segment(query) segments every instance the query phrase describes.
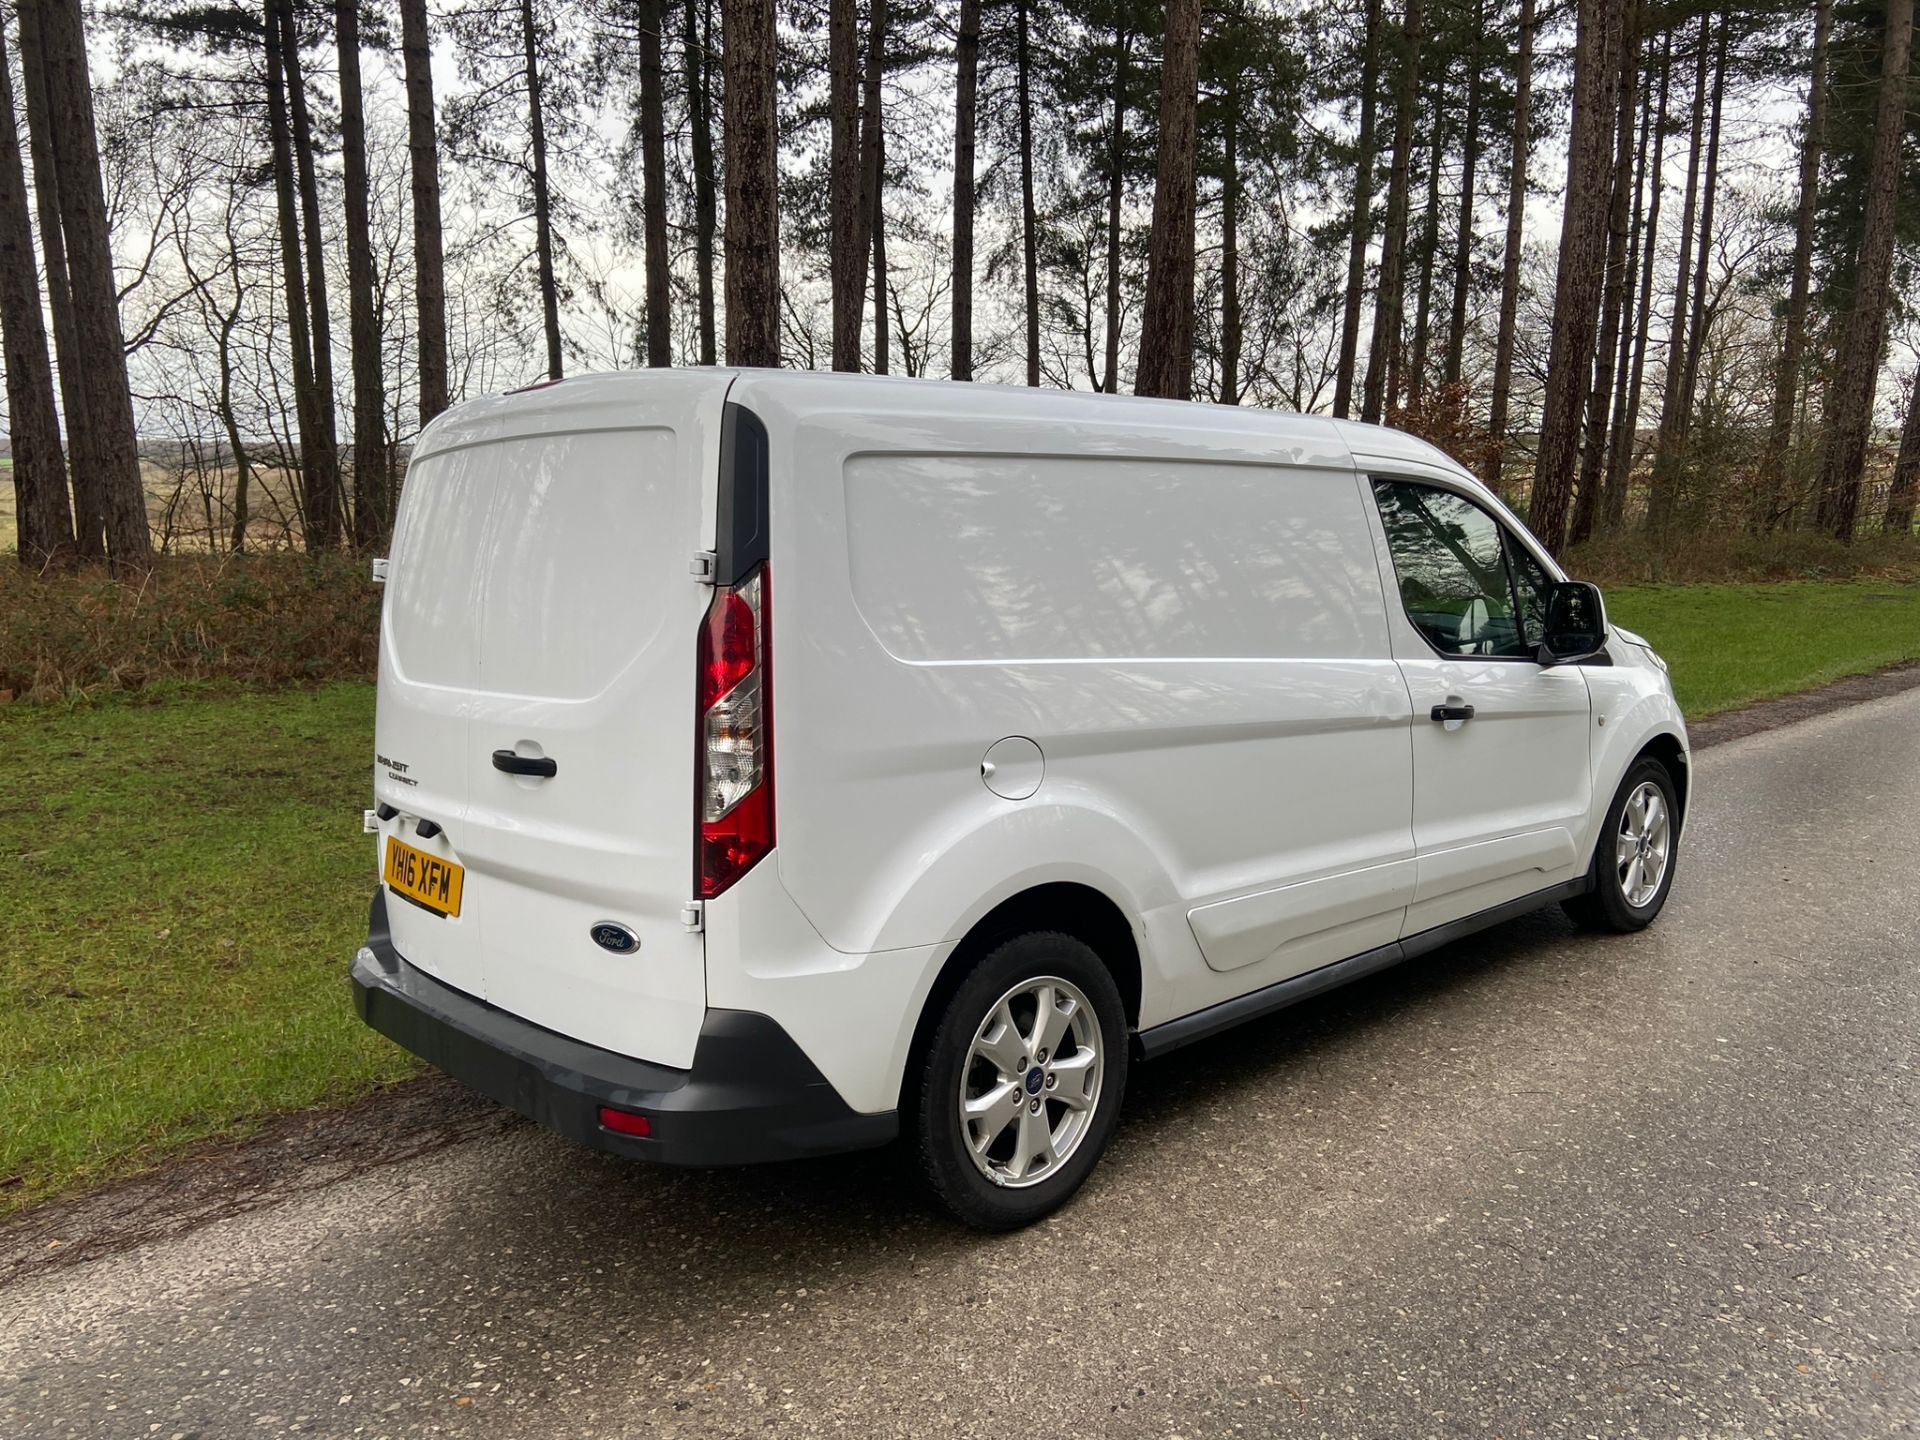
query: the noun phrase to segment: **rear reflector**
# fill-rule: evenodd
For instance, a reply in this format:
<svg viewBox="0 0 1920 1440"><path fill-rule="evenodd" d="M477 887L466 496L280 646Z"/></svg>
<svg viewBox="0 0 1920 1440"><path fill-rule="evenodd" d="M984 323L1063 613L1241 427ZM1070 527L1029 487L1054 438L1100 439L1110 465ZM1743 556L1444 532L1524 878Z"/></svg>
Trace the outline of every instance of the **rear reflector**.
<svg viewBox="0 0 1920 1440"><path fill-rule="evenodd" d="M606 1129L625 1135L644 1138L651 1135L650 1117L601 1105L598 1110L599 1123Z"/></svg>

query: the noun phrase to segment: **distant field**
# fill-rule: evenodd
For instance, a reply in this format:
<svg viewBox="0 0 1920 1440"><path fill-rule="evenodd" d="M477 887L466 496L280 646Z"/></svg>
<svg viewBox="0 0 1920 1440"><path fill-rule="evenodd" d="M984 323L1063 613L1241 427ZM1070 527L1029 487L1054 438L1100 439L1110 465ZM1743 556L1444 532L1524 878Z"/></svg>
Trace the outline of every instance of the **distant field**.
<svg viewBox="0 0 1920 1440"><path fill-rule="evenodd" d="M372 848L358 822L369 795L373 687L359 682L317 688L200 696L178 691L154 704L123 695L96 705L0 708L0 976L0 1212L140 1168L196 1140L234 1133L274 1113L341 1102L415 1072L414 1061L357 1022L343 977L374 881ZM1920 655L1920 586L1859 583L1610 587L1614 619L1648 636L1668 658L1683 705L1694 718L1756 698L1801 689Z"/></svg>
<svg viewBox="0 0 1920 1440"><path fill-rule="evenodd" d="M222 551L231 522L230 496L233 480L228 471L213 472L206 476L204 494L199 476L183 475L166 465L147 460L142 465L148 513L156 547L187 555L206 551L209 514L221 538ZM270 547L287 544L295 529L290 518L295 514L289 473L275 469L256 469L250 491L250 538L255 546ZM14 554L18 547L17 519L10 458L0 456L0 555Z"/></svg>

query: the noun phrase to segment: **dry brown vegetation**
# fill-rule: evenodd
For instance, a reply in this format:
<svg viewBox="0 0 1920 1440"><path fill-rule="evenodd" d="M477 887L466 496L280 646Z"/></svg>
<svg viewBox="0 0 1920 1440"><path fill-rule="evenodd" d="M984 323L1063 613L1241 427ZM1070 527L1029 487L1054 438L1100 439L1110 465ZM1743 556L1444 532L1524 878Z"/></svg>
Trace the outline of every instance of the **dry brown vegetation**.
<svg viewBox="0 0 1920 1440"><path fill-rule="evenodd" d="M138 691L162 682L221 682L251 686L280 686L340 679L370 679L376 664L379 597L364 560L336 554L309 556L279 553L246 557L163 556L146 577L116 581L101 568L40 577L11 562L0 564L0 699L46 701L110 691Z"/></svg>

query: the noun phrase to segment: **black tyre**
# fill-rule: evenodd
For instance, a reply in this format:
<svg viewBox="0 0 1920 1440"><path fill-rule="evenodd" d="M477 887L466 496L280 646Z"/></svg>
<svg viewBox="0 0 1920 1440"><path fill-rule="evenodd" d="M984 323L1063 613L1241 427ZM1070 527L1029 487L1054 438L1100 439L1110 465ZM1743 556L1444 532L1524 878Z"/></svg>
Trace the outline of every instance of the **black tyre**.
<svg viewBox="0 0 1920 1440"><path fill-rule="evenodd" d="M944 1009L919 1068L913 1137L925 1179L948 1210L967 1225L992 1232L1014 1229L1040 1219L1063 1205L1087 1178L1111 1137L1125 1088L1129 1057L1127 1021L1118 987L1097 954L1074 936L1036 931L1003 941L970 972Z"/></svg>
<svg viewBox="0 0 1920 1440"><path fill-rule="evenodd" d="M1660 913L1670 890L1678 860L1679 836L1677 798L1672 779L1664 764L1644 757L1628 770L1608 810L1591 866L1592 891L1563 903L1566 913L1583 927L1626 934L1644 928Z"/></svg>

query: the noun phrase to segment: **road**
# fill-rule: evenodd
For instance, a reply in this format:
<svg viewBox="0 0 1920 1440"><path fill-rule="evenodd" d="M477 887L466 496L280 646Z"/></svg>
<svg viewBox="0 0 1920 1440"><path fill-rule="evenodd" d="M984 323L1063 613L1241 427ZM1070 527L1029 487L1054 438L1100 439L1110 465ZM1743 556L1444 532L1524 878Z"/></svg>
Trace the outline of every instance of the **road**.
<svg viewBox="0 0 1920 1440"><path fill-rule="evenodd" d="M1218 1042L1139 1069L1119 1137L1088 1189L1062 1216L1022 1234L983 1240L931 1216L888 1155L757 1171L686 1175L623 1166L519 1127L118 1256L24 1280L0 1293L0 1436L309 1435L548 1437L731 1436L1434 1436L1879 1437L1920 1433L1920 715L1918 690L1704 751L1683 865L1666 916L1638 938L1577 936L1554 912L1510 925Z"/></svg>

